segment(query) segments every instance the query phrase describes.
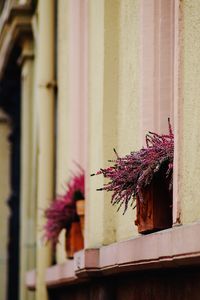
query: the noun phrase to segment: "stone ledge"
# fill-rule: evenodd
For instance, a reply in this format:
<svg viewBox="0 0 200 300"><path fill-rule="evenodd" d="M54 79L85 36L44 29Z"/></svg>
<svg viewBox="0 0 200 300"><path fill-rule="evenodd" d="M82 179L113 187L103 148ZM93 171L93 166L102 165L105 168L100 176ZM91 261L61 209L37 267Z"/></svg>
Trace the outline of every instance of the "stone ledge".
<svg viewBox="0 0 200 300"><path fill-rule="evenodd" d="M200 229L200 223L195 223L190 225L180 226L147 235L142 235L135 238L106 246L101 247L100 249L92 250L86 250L76 253L75 258L75 271L77 276L92 275L91 272L105 274L112 274L121 272L160 268L173 268L188 265L200 264L200 240L198 236Z"/></svg>
<svg viewBox="0 0 200 300"><path fill-rule="evenodd" d="M26 276L25 281L26 286L29 290L33 290L34 291L36 287L36 272L35 270L31 270L31 271L26 272Z"/></svg>
<svg viewBox="0 0 200 300"><path fill-rule="evenodd" d="M200 239L198 239L198 235L200 228L200 223L196 223L190 225L180 226L170 229L132 239L103 247L100 250L100 260L99 265L101 270L105 273L109 273L125 271L144 270L144 269L176 267L187 265L200 264Z"/></svg>
<svg viewBox="0 0 200 300"><path fill-rule="evenodd" d="M104 246L99 249L85 249L80 251L75 254L74 260L65 263L61 265L56 265L47 269L46 274L46 283L48 288L64 284L73 284L88 280L95 276L99 276L110 275L125 272L151 269L168 268L176 268L186 266L200 265L200 239L198 238L200 230L200 223L193 223L195 224L186 225L177 227L143 236L139 236L135 238L106 246Z"/></svg>
<svg viewBox="0 0 200 300"><path fill-rule="evenodd" d="M96 248L97 249L85 249L80 251L76 253L75 252L74 261L75 272L78 277L88 277L93 276L100 272L99 259L100 249Z"/></svg>
<svg viewBox="0 0 200 300"><path fill-rule="evenodd" d="M46 270L45 282L46 282L47 287L51 287L65 284L70 283L75 283L78 279L75 273L74 262L74 260L67 260L66 263L60 264L55 265L50 267Z"/></svg>

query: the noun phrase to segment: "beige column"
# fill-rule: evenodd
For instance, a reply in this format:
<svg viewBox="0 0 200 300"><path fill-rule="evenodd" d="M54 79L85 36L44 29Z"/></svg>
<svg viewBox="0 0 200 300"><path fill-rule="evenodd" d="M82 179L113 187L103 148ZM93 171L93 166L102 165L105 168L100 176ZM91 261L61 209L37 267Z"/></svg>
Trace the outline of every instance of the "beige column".
<svg viewBox="0 0 200 300"><path fill-rule="evenodd" d="M104 1L91 1L89 3L88 31L89 29L89 46L88 50L89 56L89 84L88 86L89 102L89 166L88 171L90 174L102 167L108 165L107 160L114 158L113 147L117 148L117 121L118 91L119 43L119 1L108 0ZM87 199L86 218L86 247L95 247L115 241L115 225L116 209L110 204L111 194L96 191L97 187L102 187L104 179L100 176L90 178L90 187L89 198Z"/></svg>
<svg viewBox="0 0 200 300"><path fill-rule="evenodd" d="M25 286L25 273L29 270L35 268L35 241L36 237L35 222L35 211L36 207L35 194L31 187L32 183L32 178L36 176L35 169L33 163L33 46L31 40L24 41L21 59L21 91L22 89L21 98L21 169L21 207L20 216L21 214L20 223L20 296L20 300L34 299L35 295L31 292L29 292ZM34 197L32 194L33 191Z"/></svg>
<svg viewBox="0 0 200 300"><path fill-rule="evenodd" d="M57 193L62 194L65 192L65 184L72 172L76 173L77 169L75 162L79 164L86 170L86 156L88 144L87 141L87 112L88 104L87 89L88 85L87 66L87 57L88 59L87 48L88 40L87 36L88 28L87 24L88 4L88 0L69 0L71 1L60 0L58 3L58 47L57 66L58 84L59 88L58 92L57 121L57 151L56 189ZM65 241L64 232L62 232L60 238L60 242L57 246L57 261L61 262L66 259L66 254L64 244Z"/></svg>
<svg viewBox="0 0 200 300"><path fill-rule="evenodd" d="M179 88L180 93L179 108L182 107L183 116L179 116L183 119L178 121L183 123L179 125L179 156L181 159L179 165L179 198L181 202L181 222L184 224L199 221L200 217L200 191L199 187L200 169L200 107L200 87L199 83L200 79L200 53L199 49L200 45L200 26L199 22L200 8L200 2L197 0L190 1L186 0L184 1L180 1L179 9L182 10L182 30L183 32L181 37L182 39L183 58L182 65L182 84Z"/></svg>
<svg viewBox="0 0 200 300"><path fill-rule="evenodd" d="M69 132L68 128L69 118L69 1L64 0L60 0L57 2L58 8L58 25L57 29L58 43L57 68L58 84L59 88L58 92L57 121L57 134L56 157L57 162L56 179L56 192L59 194L63 194L65 191L65 183L68 178L69 174L69 149L70 151L69 142ZM59 238L59 242L56 249L56 258L58 263L64 262L66 260L65 241L65 230L63 230Z"/></svg>
<svg viewBox="0 0 200 300"><path fill-rule="evenodd" d="M38 4L38 29L37 52L37 72L36 76L37 78L36 97L38 113L38 138L39 136L38 163L37 212L37 259L36 257L37 274L36 285L37 283L36 300L44 300L48 298L44 280L45 278L45 269L51 264L51 250L49 245L45 245L42 241L43 231L43 227L45 222L44 217L44 210L49 204L53 197L54 185L54 103L54 49L55 45L54 32L54 1L40 0Z"/></svg>
<svg viewBox="0 0 200 300"><path fill-rule="evenodd" d="M92 173L103 166L109 166L108 160L115 158L113 148L116 148L120 155L124 155L138 148L139 144L139 32L139 1L124 0L92 1L89 1L89 106L89 173ZM113 207L110 202L112 193L97 192L95 188L103 186L103 176L98 176L90 178L90 186L88 204L86 210L86 237L87 247L94 247L103 244L107 244L132 237L136 233L134 230L134 213L131 208L122 216L123 209L117 213L117 207Z"/></svg>
<svg viewBox="0 0 200 300"><path fill-rule="evenodd" d="M118 115L119 115L117 124L118 128L118 151L120 155L125 155L131 152L139 149L139 125L140 121L139 106L139 35L139 24L140 0L127 0L125 1L121 0L120 11L119 47L119 92ZM135 213L135 209L129 208L124 216L122 213L123 211L116 213L116 237L117 241L130 238L138 234L136 225L134 227Z"/></svg>

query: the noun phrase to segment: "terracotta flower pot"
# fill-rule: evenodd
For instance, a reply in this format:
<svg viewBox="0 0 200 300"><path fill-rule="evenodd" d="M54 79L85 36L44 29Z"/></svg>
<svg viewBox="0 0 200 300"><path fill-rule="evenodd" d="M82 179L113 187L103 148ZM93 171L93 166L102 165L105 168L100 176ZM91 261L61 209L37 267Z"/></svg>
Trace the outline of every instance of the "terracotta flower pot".
<svg viewBox="0 0 200 300"><path fill-rule="evenodd" d="M79 221L75 222L73 222L69 228L69 229L66 230L66 247L67 257L71 259L73 258L75 252L76 252L84 248L84 241L81 229L81 226Z"/></svg>
<svg viewBox="0 0 200 300"><path fill-rule="evenodd" d="M172 191L169 191L165 173L163 172L159 172L152 181L153 182L142 191L143 201L140 201L137 196L136 202L137 218L135 223L138 227L138 233L148 233L169 228L172 227Z"/></svg>
<svg viewBox="0 0 200 300"><path fill-rule="evenodd" d="M83 237L84 237L84 229L85 213L85 200L83 199L79 199L81 200L76 200L76 210L78 217L79 215L80 221L81 229Z"/></svg>

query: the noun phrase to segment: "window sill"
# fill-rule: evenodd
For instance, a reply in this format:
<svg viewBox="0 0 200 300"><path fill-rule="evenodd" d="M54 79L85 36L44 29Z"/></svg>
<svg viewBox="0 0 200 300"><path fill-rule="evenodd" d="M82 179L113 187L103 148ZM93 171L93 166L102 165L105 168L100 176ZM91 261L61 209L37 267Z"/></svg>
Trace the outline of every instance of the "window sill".
<svg viewBox="0 0 200 300"><path fill-rule="evenodd" d="M200 230L200 222L188 225L180 226L144 236L139 236L135 238L106 246L104 246L98 249L85 249L75 253L74 260L68 261L61 265L56 265L47 269L46 274L46 283L48 288L66 284L75 284L87 280L91 277L109 275L123 272L164 268L176 268L182 266L188 266L200 264L200 239L198 238Z"/></svg>
<svg viewBox="0 0 200 300"><path fill-rule="evenodd" d="M104 275L117 273L121 272L142 270L160 268L171 268L188 265L200 264L200 239L198 238L200 229L200 223L196 223L188 225L179 226L147 235L138 236L136 238L105 246L95 250L93 254L86 249L75 254L75 272L77 276L82 276L86 273L91 272L99 272ZM98 256L96 260L96 265L90 263L92 254Z"/></svg>
<svg viewBox="0 0 200 300"><path fill-rule="evenodd" d="M36 270L32 270L27 272L26 273L25 283L28 290L30 290L34 291L36 286Z"/></svg>

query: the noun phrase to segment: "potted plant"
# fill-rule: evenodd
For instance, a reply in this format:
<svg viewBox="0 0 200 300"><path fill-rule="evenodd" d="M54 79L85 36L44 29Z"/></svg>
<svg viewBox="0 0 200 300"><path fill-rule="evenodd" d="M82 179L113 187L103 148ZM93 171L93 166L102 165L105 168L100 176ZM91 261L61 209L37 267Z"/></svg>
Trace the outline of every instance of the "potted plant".
<svg viewBox="0 0 200 300"><path fill-rule="evenodd" d="M169 127L169 133L165 135L160 135L156 133L150 132L146 135L146 146L138 151L132 152L124 157L120 157L115 149L116 159L111 161L112 164L109 168L101 169L96 173L91 175L97 175L102 174L105 178L109 180L100 190L111 191L112 193L111 203L114 205L118 205L118 211L123 205L125 213L129 205L133 205L136 200L137 215L136 224L140 233L147 233L162 229L168 228L172 226L172 199L173 177L174 137L170 123L168 119Z"/></svg>
<svg viewBox="0 0 200 300"><path fill-rule="evenodd" d="M83 169L80 174L74 175L71 179L67 184L66 193L62 196L57 196L55 200L51 204L45 211L46 223L44 227L44 236L45 240L50 241L55 245L58 243L58 238L61 230L66 229L66 250L68 258L73 258L74 252L81 250L84 246L83 236L83 232L81 226L80 219L84 217L79 215L79 211L77 211L77 204L80 199L79 198L84 199L84 174ZM82 219L82 223L84 222Z"/></svg>
<svg viewBox="0 0 200 300"><path fill-rule="evenodd" d="M73 176L72 180L68 183L67 190L68 190L67 197L71 199L73 199L73 203L75 203L75 206L76 212L79 217L81 228L81 230L84 237L84 224L85 206L85 195L84 197L85 191L85 182L83 170L81 174L77 176Z"/></svg>

